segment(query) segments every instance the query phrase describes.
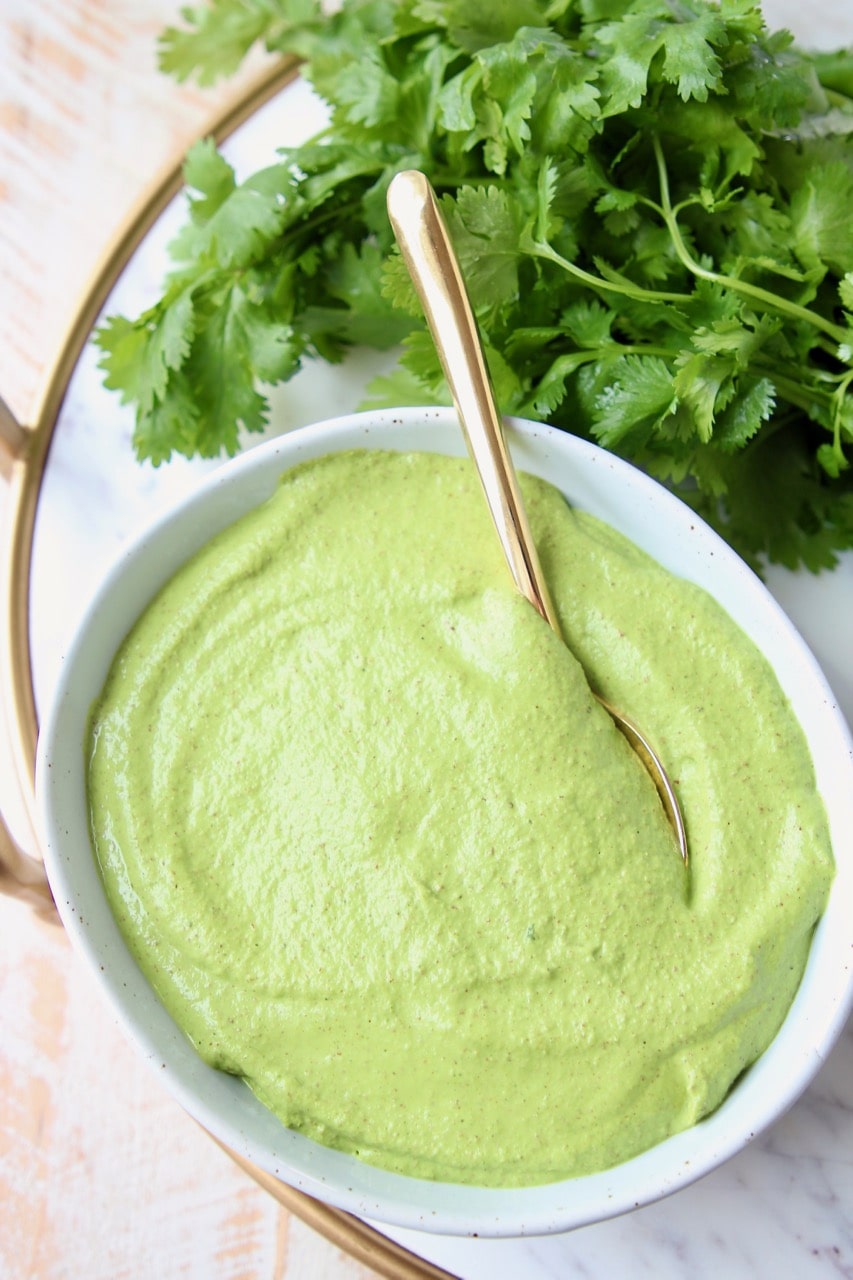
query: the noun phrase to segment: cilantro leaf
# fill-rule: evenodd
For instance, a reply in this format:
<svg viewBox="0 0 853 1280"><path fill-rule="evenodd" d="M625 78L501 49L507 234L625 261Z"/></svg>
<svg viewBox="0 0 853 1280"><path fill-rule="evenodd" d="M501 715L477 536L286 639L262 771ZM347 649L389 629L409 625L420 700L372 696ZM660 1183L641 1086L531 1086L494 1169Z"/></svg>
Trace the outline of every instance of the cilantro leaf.
<svg viewBox="0 0 853 1280"><path fill-rule="evenodd" d="M790 212L795 254L805 266L824 264L840 275L853 270L853 225L849 214L853 205L853 169L841 159L813 167L804 183L794 193L791 199Z"/></svg>
<svg viewBox="0 0 853 1280"><path fill-rule="evenodd" d="M672 372L668 365L658 357L645 358L637 355L625 355L591 370L585 366L580 377L581 395L592 421L591 429L594 436L601 444L611 448L632 438L638 442L644 441L659 422L675 410L676 398Z"/></svg>
<svg viewBox="0 0 853 1280"><path fill-rule="evenodd" d="M702 4L682 3L679 14L663 0L636 0L617 20L599 27L597 38L607 51L607 62L603 78L605 89L604 115L612 115L640 106L648 88L650 76L657 75L665 82L675 85L679 96L685 101L692 98L706 102L710 92L721 87L722 71L720 59L714 47L724 35L725 23L721 13L715 8Z"/></svg>
<svg viewBox="0 0 853 1280"><path fill-rule="evenodd" d="M154 404L165 396L172 373L181 369L189 353L194 335L194 308L191 290L183 290L169 300L169 305L157 307L145 313L135 325L119 317L113 317L98 331L97 342L104 354L99 366L106 371L105 386L123 391L123 402L136 402L143 413L150 412Z"/></svg>
<svg viewBox="0 0 853 1280"><path fill-rule="evenodd" d="M775 387L769 377L740 379L736 396L718 417L714 427L714 441L723 451L733 453L747 444L760 430L762 426L771 416L776 403Z"/></svg>
<svg viewBox="0 0 853 1280"><path fill-rule="evenodd" d="M459 191L456 202L449 202L448 220L460 265L475 306L497 308L517 300L519 291L518 268L521 255L519 244L522 220L518 208L506 192L495 187L466 187Z"/></svg>
<svg viewBox="0 0 853 1280"><path fill-rule="evenodd" d="M207 85L236 71L253 45L262 41L270 49L283 50L292 46L297 53L304 47L298 40L291 46L288 41L290 31L316 28L322 21L322 12L316 0L209 0L209 4L183 8L180 14L188 26L184 28L169 27L161 34L159 64L161 69L181 81L196 76L200 84Z"/></svg>

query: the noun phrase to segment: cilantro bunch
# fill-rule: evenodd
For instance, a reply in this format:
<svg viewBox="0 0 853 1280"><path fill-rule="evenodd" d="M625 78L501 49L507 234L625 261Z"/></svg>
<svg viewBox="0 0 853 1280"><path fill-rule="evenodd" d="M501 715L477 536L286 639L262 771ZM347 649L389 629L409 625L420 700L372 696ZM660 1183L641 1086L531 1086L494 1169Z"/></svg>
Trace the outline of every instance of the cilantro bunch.
<svg viewBox="0 0 853 1280"><path fill-rule="evenodd" d="M818 570L853 542L853 52L810 56L796 51L787 33L770 34L753 0L350 0L329 18L314 0L213 0L209 7L184 11L185 27L164 32L160 57L165 71L205 83L232 71L255 42L305 58L304 74L329 105L329 128L241 184L210 142L197 143L186 160L189 218L171 248L174 264L159 302L136 318L109 317L97 332L107 384L136 406L135 448L155 465L176 452L209 456L237 450L241 431L259 431L267 420L264 385L288 379L308 357L337 362L353 344L402 349L398 370L370 387L370 404L426 403L447 398L438 363L388 225L384 191L399 168L423 168L439 192L483 332L499 402L504 412L544 419L624 455L678 491L754 564L765 558Z"/></svg>

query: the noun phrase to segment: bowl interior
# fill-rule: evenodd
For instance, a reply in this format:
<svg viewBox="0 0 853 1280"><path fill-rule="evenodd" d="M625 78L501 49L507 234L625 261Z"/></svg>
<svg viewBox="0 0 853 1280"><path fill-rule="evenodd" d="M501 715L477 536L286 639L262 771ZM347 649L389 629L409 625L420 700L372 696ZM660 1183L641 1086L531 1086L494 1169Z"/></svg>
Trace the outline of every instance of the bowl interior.
<svg viewBox="0 0 853 1280"><path fill-rule="evenodd" d="M853 996L850 956L853 928L847 906L853 898L853 745L844 719L811 653L768 592L737 556L683 504L636 469L589 444L544 426L512 421L507 428L516 465L555 482L570 502L611 523L670 570L707 588L770 659L808 738L835 848L837 872L826 913L818 926L804 979L786 1021L773 1043L710 1118L611 1171L521 1191L450 1186L384 1172L286 1130L240 1081L207 1067L163 1009L125 947L107 904L89 842L83 745L89 710L102 685L118 644L135 618L174 571L213 535L270 495L282 470L324 453L355 447L465 453L458 422L451 410L409 409L334 419L263 444L210 475L190 499L159 520L117 560L89 608L65 661L53 706L39 738L37 790L48 874L64 925L86 958L131 1039L191 1115L229 1147L308 1194L376 1221L439 1232L505 1236L563 1231L631 1209L686 1185L729 1157L786 1109L809 1083L844 1024Z"/></svg>

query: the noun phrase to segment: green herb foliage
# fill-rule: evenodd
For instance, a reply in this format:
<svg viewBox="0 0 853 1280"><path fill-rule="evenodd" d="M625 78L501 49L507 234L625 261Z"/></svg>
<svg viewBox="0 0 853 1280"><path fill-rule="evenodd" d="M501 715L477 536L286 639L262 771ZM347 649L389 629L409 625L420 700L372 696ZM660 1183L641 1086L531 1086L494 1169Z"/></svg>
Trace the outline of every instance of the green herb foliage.
<svg viewBox="0 0 853 1280"><path fill-rule="evenodd" d="M209 456L236 451L242 431L260 430L268 418L264 386L289 378L308 356L338 362L353 343L403 349L398 369L371 387L371 404L419 403L446 396L437 361L386 220L385 191L394 171L423 168L439 191L484 336L502 410L547 420L626 456L677 490L754 564L763 558L819 570L853 542L853 213L853 52L810 56L795 51L787 33L770 34L752 0L351 0L333 17L322 16L314 0L216 0L207 7L183 11L185 27L163 33L162 68L204 83L232 71L255 42L304 57L306 75L330 107L329 128L241 184L210 142L196 144L185 163L190 216L172 247L174 266L158 303L133 320L111 316L97 332L107 384L135 404L137 454L157 464L176 452Z"/></svg>

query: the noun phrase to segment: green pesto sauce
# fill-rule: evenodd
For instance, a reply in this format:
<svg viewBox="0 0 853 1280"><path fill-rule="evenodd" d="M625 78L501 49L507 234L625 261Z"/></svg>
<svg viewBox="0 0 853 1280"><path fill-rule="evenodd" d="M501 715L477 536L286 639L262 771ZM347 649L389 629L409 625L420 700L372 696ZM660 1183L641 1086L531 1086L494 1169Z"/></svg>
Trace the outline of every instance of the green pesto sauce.
<svg viewBox="0 0 853 1280"><path fill-rule="evenodd" d="M804 737L765 660L706 592L673 577L606 525L569 509L553 487L524 477L532 525L565 630L567 649L510 584L470 463L423 454L357 452L332 456L287 473L273 499L214 540L166 586L123 644L91 721L89 786L93 837L109 899L134 955L171 1013L208 1062L241 1076L286 1125L392 1171L493 1187L531 1184L603 1169L638 1153L711 1112L775 1034L794 996L833 872L829 835ZM686 816L692 858L689 885L650 779L608 716L591 696L583 667L601 694L634 716L655 741L675 780Z"/></svg>

